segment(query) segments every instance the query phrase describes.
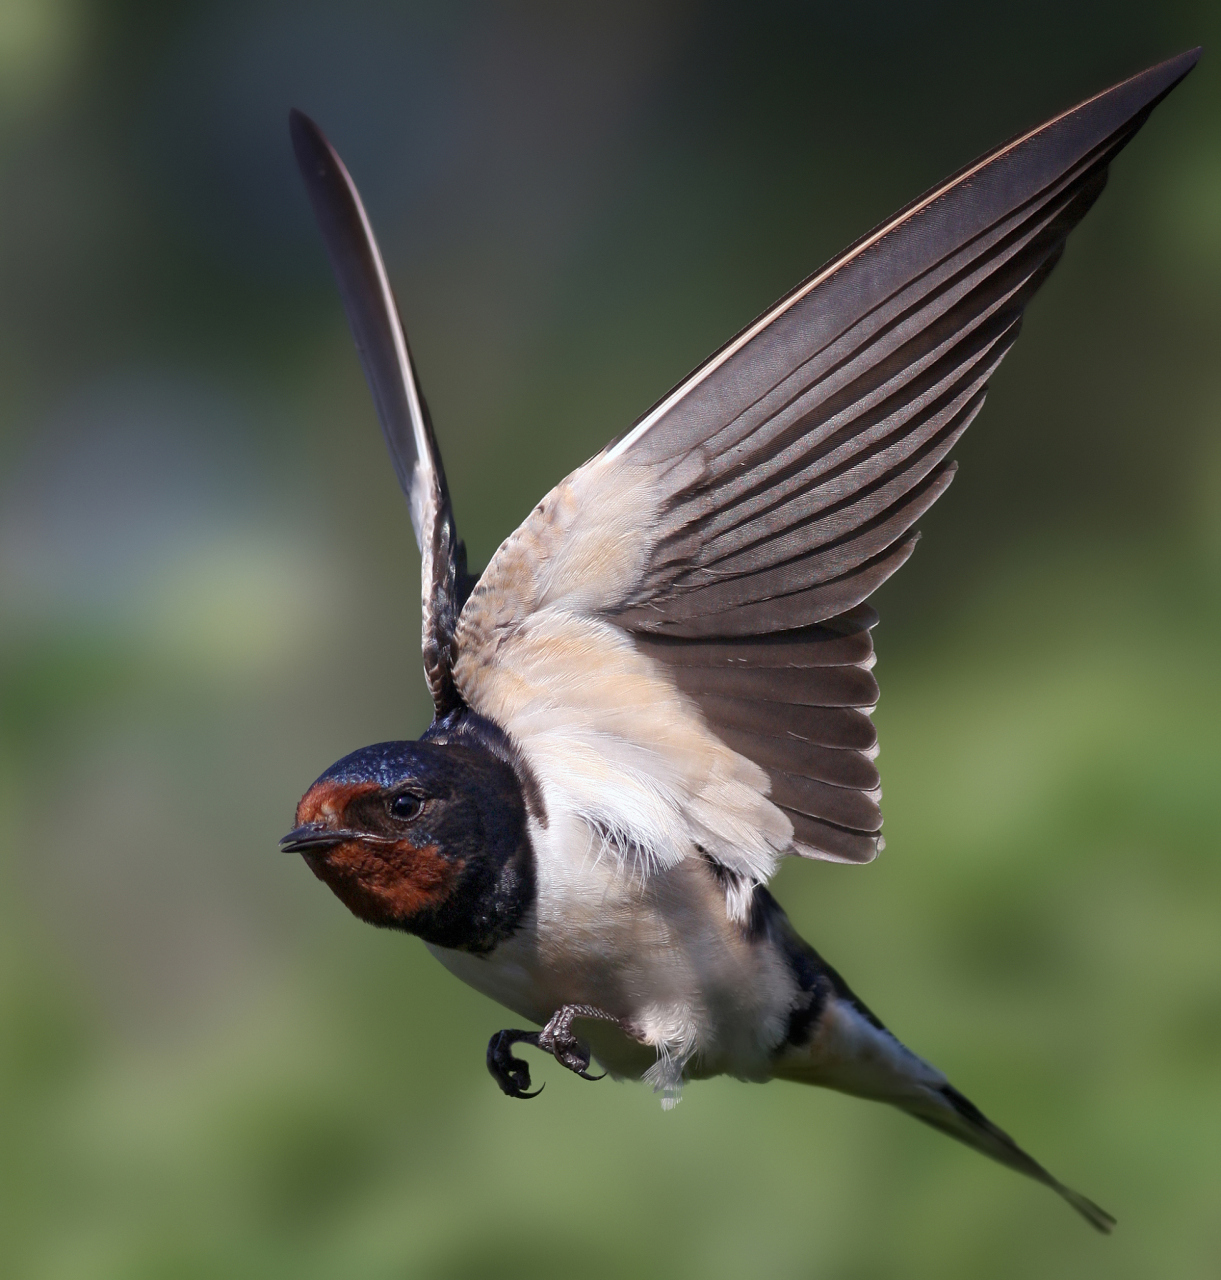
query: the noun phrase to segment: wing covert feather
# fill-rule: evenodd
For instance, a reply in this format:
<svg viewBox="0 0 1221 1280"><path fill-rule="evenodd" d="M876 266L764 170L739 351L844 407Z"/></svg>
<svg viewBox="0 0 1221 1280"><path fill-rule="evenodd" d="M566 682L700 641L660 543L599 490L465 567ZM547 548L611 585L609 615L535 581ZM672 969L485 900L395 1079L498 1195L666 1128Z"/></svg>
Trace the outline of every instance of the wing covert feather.
<svg viewBox="0 0 1221 1280"><path fill-rule="evenodd" d="M1066 238L1104 188L1110 162L1198 58L1198 49L1153 67L997 148L922 196L805 281L679 384L627 433L558 486L497 552L459 619L457 685L470 706L493 715L525 630L536 616L562 617L581 658L565 670L539 671L522 706L500 722L528 751L539 716L577 739L608 741L660 762L649 794L674 820L651 829L664 848L647 849L645 865L663 865L696 849L758 879L782 851L852 863L869 861L881 846L871 629L878 618L864 602L915 549L914 524L951 483L955 465L947 455L983 405L989 378L1018 335L1025 307L1060 257ZM603 681L630 715L611 715ZM624 804L618 826L633 828L632 804ZM570 785L556 756L554 789ZM750 766L737 771L718 751Z"/></svg>

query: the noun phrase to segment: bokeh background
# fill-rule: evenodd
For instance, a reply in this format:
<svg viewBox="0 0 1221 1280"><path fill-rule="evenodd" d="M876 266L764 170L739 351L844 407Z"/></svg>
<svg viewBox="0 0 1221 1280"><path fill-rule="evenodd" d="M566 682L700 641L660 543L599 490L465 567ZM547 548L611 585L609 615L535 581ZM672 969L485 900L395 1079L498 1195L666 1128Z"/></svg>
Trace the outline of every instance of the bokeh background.
<svg viewBox="0 0 1221 1280"><path fill-rule="evenodd" d="M0 5L0 1273L18 1278L623 1276L1206 1277L1221 1269L1221 707L1221 12L1214 3L458 4L4 0ZM1115 165L1109 189L1073 239L961 448L959 482L928 518L919 554L877 599L887 853L869 869L789 865L776 890L797 923L895 1029L1058 1173L1119 1216L1118 1234L1102 1241L1051 1195L888 1110L790 1085L696 1084L671 1115L643 1087L584 1083L538 1061L547 1092L527 1107L501 1097L482 1065L487 1036L514 1018L457 984L413 940L361 926L277 843L305 786L338 755L426 727L413 538L287 143L286 109L299 104L327 127L360 184L385 248L440 434L461 529L479 566L545 491L794 282L902 203L1000 139L1172 52L1216 44Z"/></svg>

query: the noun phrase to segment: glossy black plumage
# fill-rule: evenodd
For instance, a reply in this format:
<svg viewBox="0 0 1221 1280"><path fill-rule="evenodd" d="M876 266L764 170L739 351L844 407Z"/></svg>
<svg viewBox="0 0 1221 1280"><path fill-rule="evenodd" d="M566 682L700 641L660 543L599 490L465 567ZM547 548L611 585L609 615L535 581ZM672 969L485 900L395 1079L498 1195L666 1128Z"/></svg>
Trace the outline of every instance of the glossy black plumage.
<svg viewBox="0 0 1221 1280"><path fill-rule="evenodd" d="M535 865L527 830L527 806L516 768L507 760L495 728L468 714L461 724L414 741L384 742L360 749L336 762L314 782L302 802L308 811L313 795L343 806L329 831L325 822L303 823L280 842L285 850L304 853L314 872L368 923L410 932L433 944L481 955L514 934L535 900ZM352 840L364 842L366 855L352 867L329 851ZM421 859L433 892L395 892L396 882L420 879ZM417 801L406 821L396 817L394 801L407 795ZM385 864L370 870L370 860Z"/></svg>

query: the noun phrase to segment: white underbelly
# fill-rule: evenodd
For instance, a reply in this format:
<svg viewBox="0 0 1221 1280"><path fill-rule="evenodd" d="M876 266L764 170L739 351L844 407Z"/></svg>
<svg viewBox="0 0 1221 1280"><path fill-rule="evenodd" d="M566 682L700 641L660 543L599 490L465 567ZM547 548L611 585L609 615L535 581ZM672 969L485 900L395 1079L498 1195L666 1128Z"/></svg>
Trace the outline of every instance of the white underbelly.
<svg viewBox="0 0 1221 1280"><path fill-rule="evenodd" d="M560 831L543 832L536 845L537 902L515 935L484 957L430 946L432 953L457 977L525 1019L541 1025L565 1004L591 1004L633 1029L635 1042L605 1023L583 1022L575 1027L603 1065L617 1075L639 1077L663 1059L690 1075L733 1074L760 1079L770 1073L771 1049L783 1040L794 987L782 959L765 943L748 941L726 915L724 896L704 865L691 858L643 883L608 855L598 858L582 828L562 840Z"/></svg>

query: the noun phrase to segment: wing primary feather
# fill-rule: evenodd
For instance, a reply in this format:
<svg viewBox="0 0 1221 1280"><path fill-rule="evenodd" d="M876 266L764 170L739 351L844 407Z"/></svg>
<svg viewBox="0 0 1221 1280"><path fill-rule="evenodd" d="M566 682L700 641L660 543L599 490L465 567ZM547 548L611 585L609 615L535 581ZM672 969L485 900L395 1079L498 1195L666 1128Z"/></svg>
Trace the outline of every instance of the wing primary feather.
<svg viewBox="0 0 1221 1280"><path fill-rule="evenodd" d="M793 511L795 519L818 512L817 497L826 481L851 471L861 487L919 447L952 416L957 405L983 387L1015 339L1020 325L1020 316L1002 316L985 329L976 330L963 345L927 368L920 379L894 388L886 396L871 397L873 403L837 413L800 454L795 450L772 475L760 475L754 467L730 483L712 490L704 504L711 509L700 523L713 550L737 545L734 532L749 521L773 518L778 510ZM677 507L684 502L681 495L674 500Z"/></svg>
<svg viewBox="0 0 1221 1280"><path fill-rule="evenodd" d="M657 602L657 609L680 618L726 614L758 602L784 598L820 584L827 585L884 552L932 505L953 479L953 464L946 464L906 496L901 504L893 504L879 516L851 529L851 534L828 546L764 570L730 577L710 585L694 587Z"/></svg>
<svg viewBox="0 0 1221 1280"><path fill-rule="evenodd" d="M859 454L864 456L846 487L862 488L904 453L913 451L944 423L946 399L970 394L990 376L1018 334L1022 306L1060 255L1054 239L1033 264L1020 264L1016 270L999 274L963 302L976 314L943 315L913 333L903 347L872 368L872 386L862 386L859 379L841 388L831 400L804 414L785 433L794 443L736 463L737 475L717 485L715 466L691 496L675 495L673 504L694 503L706 513L679 536L688 542L698 536L704 545L700 563L712 563L760 536L751 532L762 519L764 532L779 521L789 530L836 499L818 480L848 468ZM757 517L748 530L740 530L750 516ZM663 548L657 558L674 559Z"/></svg>
<svg viewBox="0 0 1221 1280"><path fill-rule="evenodd" d="M839 862L869 862L882 846L872 629L878 616L864 601L913 554L917 522L953 480L953 447L983 407L990 378L1019 333L1025 307L1060 258L1068 236L1103 190L1110 163L1199 56L1197 49L1151 68L997 147L904 208L786 295L668 393L623 436L555 489L498 552L460 620L462 690L472 707L505 722L551 771L561 800L583 785L591 830L643 831L639 798L616 805L617 788L602 762L664 759L664 769L649 774L650 822L673 821L667 836L641 844L642 875L683 847L702 848L735 875L761 876L783 850Z"/></svg>
<svg viewBox="0 0 1221 1280"><path fill-rule="evenodd" d="M1002 308L1014 309L1015 294L1061 238L1055 223L1084 202L1072 191L1045 219L1019 227L989 253L959 269L955 254L873 308L821 350L801 362L785 379L769 389L705 443L711 455L710 479L752 463L757 466L775 459L782 465L784 451L805 440L805 448L841 424L844 409L868 410L881 398L890 397ZM1091 202L1101 190L1102 179L1097 177L1086 192ZM815 426L820 431L813 441L806 440Z"/></svg>
<svg viewBox="0 0 1221 1280"><path fill-rule="evenodd" d="M1067 167L1060 158L1067 152L1072 162L1118 133L1127 141L1157 104L1193 69L1202 51L1196 47L1154 66L1015 137L961 169L880 224L794 288L694 370L643 415L625 435L608 447L611 456L620 456L653 431L678 406L749 344L751 340L781 319L819 287L881 246L883 241L931 210L941 213L940 223L918 238L924 242L924 253L933 252L964 204L971 200L985 216L991 201L1004 201L1006 185L1019 187L1021 175L1005 172L1005 180L988 183L991 173L1013 157L1026 163L1036 178L1027 184L1039 188L1038 173ZM960 228L949 232L959 243L970 235ZM947 219L946 208L954 194L960 197ZM900 261L908 255L900 249Z"/></svg>
<svg viewBox="0 0 1221 1280"><path fill-rule="evenodd" d="M298 166L322 234L396 475L408 501L413 529L421 553L422 654L426 678L439 721L462 702L452 677L457 618L473 583L466 569L465 548L457 536L449 493L427 405L421 393L404 330L377 241L357 189L344 164L315 122L298 110L290 111L290 132Z"/></svg>
<svg viewBox="0 0 1221 1280"><path fill-rule="evenodd" d="M769 511L711 540L691 568L675 576L676 585L690 587L761 571L843 541L855 531L898 504L940 464L982 407L986 391L982 378L957 391L953 398L930 406L918 427L857 463L852 459L793 498L791 519L784 524Z"/></svg>
<svg viewBox="0 0 1221 1280"><path fill-rule="evenodd" d="M420 496L415 492L422 484L431 488L436 453L428 431L404 332L382 258L361 198L344 164L315 122L298 110L290 112L290 132L298 165L318 222L397 477L410 505L414 532L422 553L428 537L422 519Z"/></svg>
<svg viewBox="0 0 1221 1280"><path fill-rule="evenodd" d="M681 608L682 596L668 602L651 602L626 610L617 620L629 630L656 631L695 638L753 635L786 630L823 621L862 603L909 558L919 535L914 534L844 576L820 585L749 603L730 611L685 617Z"/></svg>

